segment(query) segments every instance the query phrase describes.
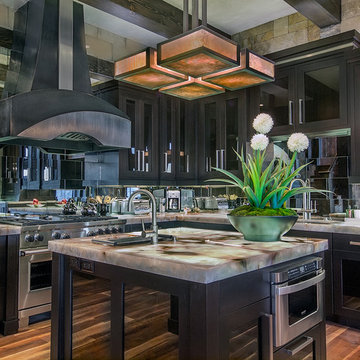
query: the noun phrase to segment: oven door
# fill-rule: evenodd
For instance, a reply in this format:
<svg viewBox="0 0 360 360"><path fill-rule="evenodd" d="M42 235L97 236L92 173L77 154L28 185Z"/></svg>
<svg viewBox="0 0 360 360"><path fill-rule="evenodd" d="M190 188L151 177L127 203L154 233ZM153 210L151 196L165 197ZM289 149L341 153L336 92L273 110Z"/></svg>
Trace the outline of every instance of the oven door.
<svg viewBox="0 0 360 360"><path fill-rule="evenodd" d="M19 311L22 310L39 306L46 304L50 304L51 300L51 277L52 257L51 252L46 248L40 249L24 250L20 251L19 268L19 298L18 307Z"/></svg>
<svg viewBox="0 0 360 360"><path fill-rule="evenodd" d="M321 270L321 272L314 274L310 277L281 284L276 284L272 285L272 309L274 317L274 343L276 347L282 346L308 330L323 320L323 306L325 270Z"/></svg>

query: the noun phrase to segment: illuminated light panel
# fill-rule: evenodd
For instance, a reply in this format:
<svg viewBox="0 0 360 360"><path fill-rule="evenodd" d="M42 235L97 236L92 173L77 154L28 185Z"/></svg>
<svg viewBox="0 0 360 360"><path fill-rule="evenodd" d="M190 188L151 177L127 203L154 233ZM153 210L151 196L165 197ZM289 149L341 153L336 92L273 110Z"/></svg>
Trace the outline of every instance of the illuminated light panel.
<svg viewBox="0 0 360 360"><path fill-rule="evenodd" d="M152 90L158 89L164 86L181 82L188 78L184 75L162 67L156 64L156 50L147 47L147 49L139 53L117 61L115 63L115 77L116 79Z"/></svg>
<svg viewBox="0 0 360 360"><path fill-rule="evenodd" d="M247 49L242 49L240 55L240 66L203 77L206 81L216 85L221 86L228 90L235 90L252 86L267 82L274 81L275 66L273 62L252 52Z"/></svg>
<svg viewBox="0 0 360 360"><path fill-rule="evenodd" d="M212 84L206 82L201 79L189 77L190 78L186 81L178 84L172 85L159 89L160 92L168 94L177 97L188 100L193 100L221 93L225 91L222 87Z"/></svg>
<svg viewBox="0 0 360 360"><path fill-rule="evenodd" d="M158 44L158 64L169 69L194 77L198 77L222 70L228 69L239 65L239 61L238 44L212 31L205 27L201 26L162 43Z"/></svg>

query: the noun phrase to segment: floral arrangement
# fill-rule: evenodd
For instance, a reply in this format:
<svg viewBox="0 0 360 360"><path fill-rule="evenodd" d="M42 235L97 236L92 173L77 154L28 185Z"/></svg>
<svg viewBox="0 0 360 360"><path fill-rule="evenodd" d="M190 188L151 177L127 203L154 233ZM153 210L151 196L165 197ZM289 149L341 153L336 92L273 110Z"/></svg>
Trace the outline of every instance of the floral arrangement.
<svg viewBox="0 0 360 360"><path fill-rule="evenodd" d="M247 198L249 205L242 206L232 211L231 215L296 215L295 211L285 208L286 201L292 196L306 192L322 192L324 191L306 186L295 188L289 187L292 181L308 164L303 165L294 170L293 167L298 153L302 152L308 148L309 142L307 136L301 133L295 133L290 136L287 142L288 149L293 153L290 161L287 165L282 159L274 159L265 168L264 164L266 149L269 144L269 139L266 134L270 132L274 124L271 116L265 113L261 113L253 120L253 127L257 132L251 139L250 144L253 151L252 155L248 154L246 160L242 150L241 155L234 150L241 163L243 175L243 180L227 170L217 168L213 168L229 178L216 180L239 187Z"/></svg>

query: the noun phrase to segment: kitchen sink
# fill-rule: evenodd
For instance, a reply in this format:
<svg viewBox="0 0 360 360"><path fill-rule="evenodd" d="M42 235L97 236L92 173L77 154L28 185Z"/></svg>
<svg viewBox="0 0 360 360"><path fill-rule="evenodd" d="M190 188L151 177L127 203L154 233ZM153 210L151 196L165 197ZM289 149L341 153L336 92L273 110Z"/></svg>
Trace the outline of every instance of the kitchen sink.
<svg viewBox="0 0 360 360"><path fill-rule="evenodd" d="M130 234L124 234L124 236L117 237L101 238L100 239L94 238L91 241L96 244L99 244L113 246L124 246L144 244L152 244L152 237L144 237L140 235ZM158 241L171 241L176 242L176 237L172 235L164 234L158 234Z"/></svg>

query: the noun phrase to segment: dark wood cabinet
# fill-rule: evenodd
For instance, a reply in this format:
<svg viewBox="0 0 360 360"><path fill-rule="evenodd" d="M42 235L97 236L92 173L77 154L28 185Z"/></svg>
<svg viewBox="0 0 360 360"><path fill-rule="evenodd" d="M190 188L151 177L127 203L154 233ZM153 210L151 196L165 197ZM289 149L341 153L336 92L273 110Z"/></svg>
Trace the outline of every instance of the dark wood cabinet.
<svg viewBox="0 0 360 360"><path fill-rule="evenodd" d="M360 63L360 50L357 50L353 59L349 60L348 67L347 81L348 83L348 98L349 120L351 127L351 182L356 183L360 183L360 144L359 140L360 132Z"/></svg>
<svg viewBox="0 0 360 360"><path fill-rule="evenodd" d="M335 55L316 60L301 62L294 65L281 65L277 67L275 81L261 86L259 97L258 112L265 112L271 114L274 120L274 127L270 135L287 135L295 131L300 131L306 133L315 133L348 127L346 96L346 62L343 55Z"/></svg>
<svg viewBox="0 0 360 360"><path fill-rule="evenodd" d="M340 234L334 234L333 244L334 284L334 310L337 321L346 325L360 328L360 235Z"/></svg>
<svg viewBox="0 0 360 360"><path fill-rule="evenodd" d="M8 335L16 333L18 330L18 292L19 270L19 235L10 235L6 236L0 236L0 333L4 335Z"/></svg>
<svg viewBox="0 0 360 360"><path fill-rule="evenodd" d="M179 185L193 185L197 183L197 143L196 139L197 135L197 107L196 103L182 100L168 96L161 96L160 101L160 114L159 139L160 137L159 154L160 184L166 185L170 185L174 184Z"/></svg>
<svg viewBox="0 0 360 360"><path fill-rule="evenodd" d="M200 181L216 177L223 176L212 169L215 167L231 171L238 172L240 168L240 164L234 151L241 152L241 148L245 146L247 137L246 118L247 111L245 90L232 93L228 93L224 95L209 98L200 102L199 107L199 173Z"/></svg>
<svg viewBox="0 0 360 360"><path fill-rule="evenodd" d="M121 183L132 181L132 184L156 184L158 181L159 170L158 163L158 117L158 102L155 94L144 94L134 90L124 90L120 89L119 107L129 116L131 123L131 148L120 150L119 155L119 179Z"/></svg>

